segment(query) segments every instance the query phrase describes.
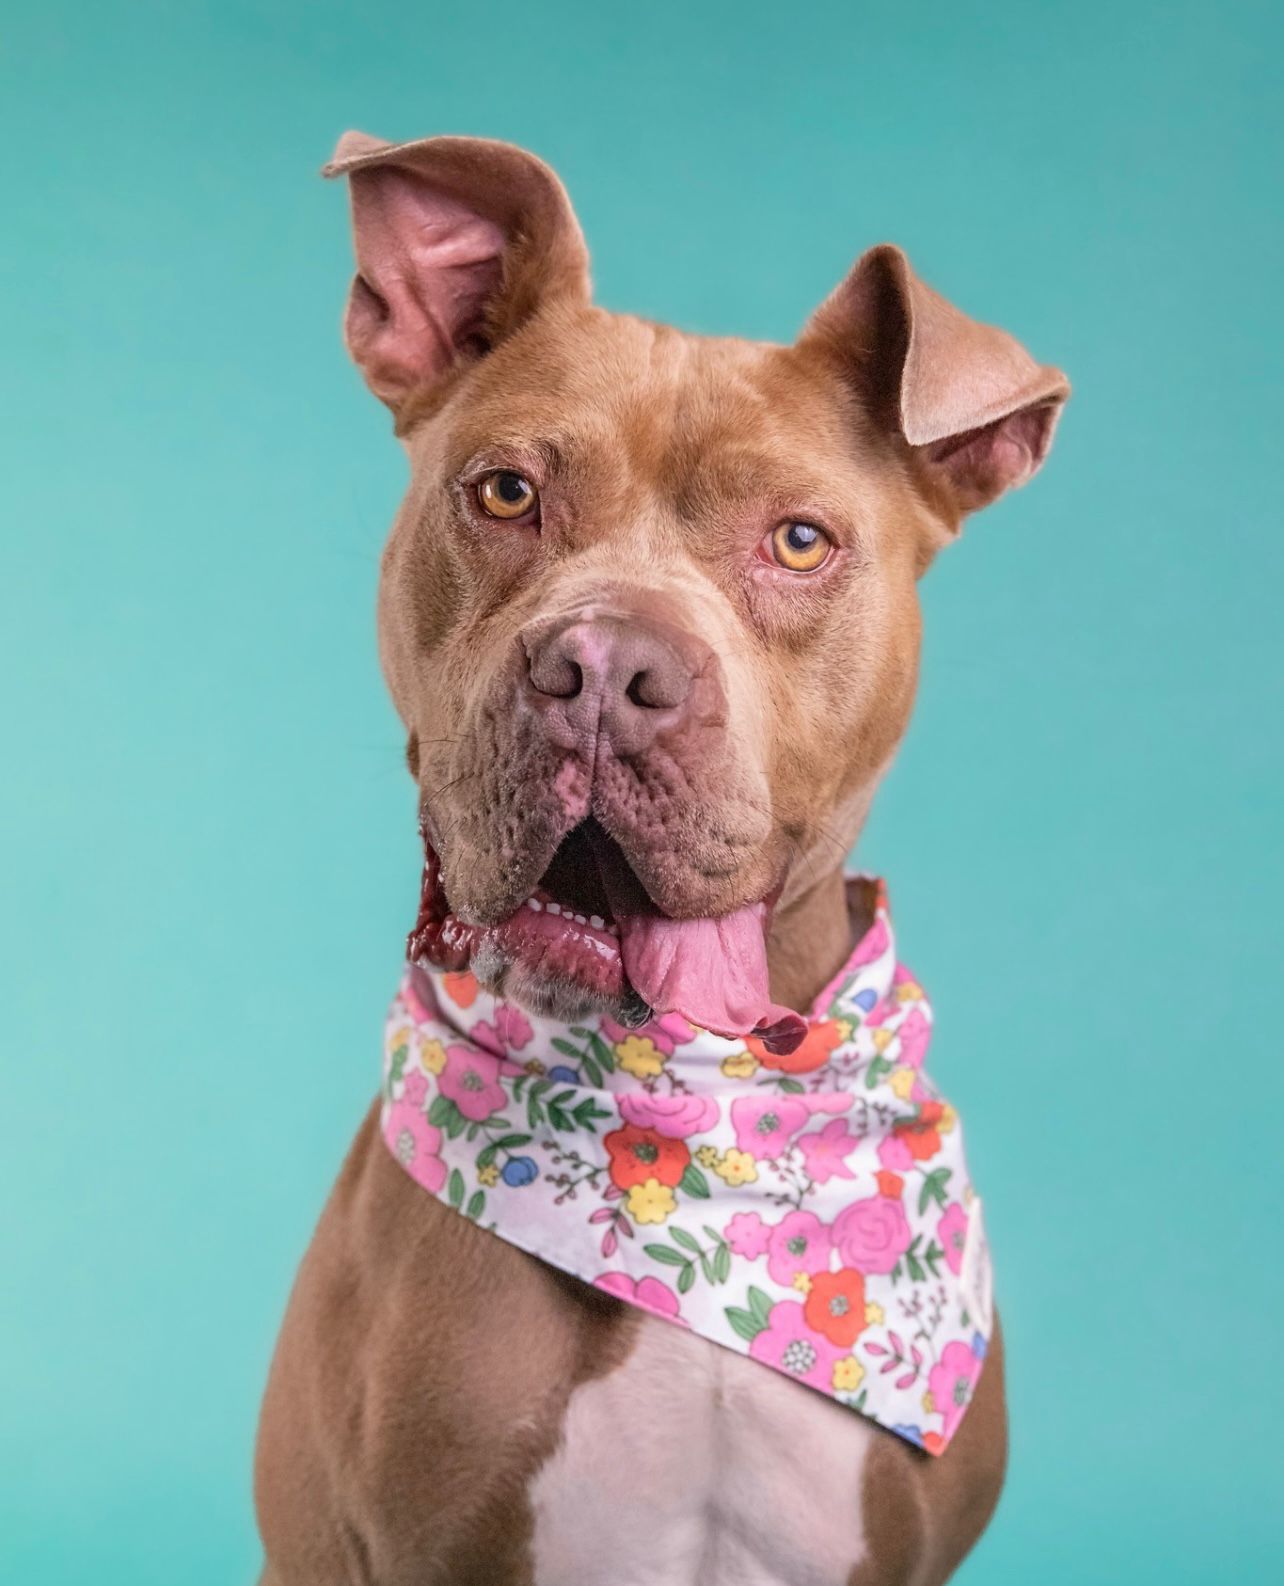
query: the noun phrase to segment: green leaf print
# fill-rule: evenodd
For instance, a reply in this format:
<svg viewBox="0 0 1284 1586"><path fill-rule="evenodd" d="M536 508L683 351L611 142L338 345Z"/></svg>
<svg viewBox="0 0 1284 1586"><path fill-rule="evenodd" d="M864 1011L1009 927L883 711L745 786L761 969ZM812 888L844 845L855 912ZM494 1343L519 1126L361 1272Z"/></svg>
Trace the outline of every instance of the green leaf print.
<svg viewBox="0 0 1284 1586"><path fill-rule="evenodd" d="M765 1319L759 1319L755 1313L736 1307L726 1307L725 1314L732 1329L744 1340L751 1341L768 1326Z"/></svg>
<svg viewBox="0 0 1284 1586"><path fill-rule="evenodd" d="M612 1072L615 1068L614 1054L610 1046L599 1033L582 1027L571 1027L571 1034L585 1042L592 1053L593 1060L606 1072Z"/></svg>
<svg viewBox="0 0 1284 1586"><path fill-rule="evenodd" d="M679 1294L686 1294L695 1283L695 1268L688 1263L678 1276L676 1287Z"/></svg>
<svg viewBox="0 0 1284 1586"><path fill-rule="evenodd" d="M754 1316L764 1328L768 1325L772 1302L770 1296L763 1291L754 1286L750 1286L747 1293L750 1309Z"/></svg>
<svg viewBox="0 0 1284 1586"><path fill-rule="evenodd" d="M673 1241L692 1253L698 1254L701 1248L697 1240L683 1228L674 1227L670 1231Z"/></svg>
<svg viewBox="0 0 1284 1586"><path fill-rule="evenodd" d="M465 1215L471 1219L475 1220L479 1218L485 1206L485 1192L478 1189L468 1201Z"/></svg>
<svg viewBox="0 0 1284 1586"><path fill-rule="evenodd" d="M445 1126L450 1118L457 1112L456 1104L449 1097L439 1094L433 1099L428 1112L428 1122L432 1125L440 1128Z"/></svg>
<svg viewBox="0 0 1284 1586"><path fill-rule="evenodd" d="M920 1191L918 1203L918 1211L920 1215L924 1214L930 1202L935 1201L937 1205L943 1209L947 1201L946 1185L952 1175L952 1170L947 1167L940 1167L926 1175Z"/></svg>
<svg viewBox="0 0 1284 1586"><path fill-rule="evenodd" d="M680 1252L667 1245L654 1243L644 1246L644 1252L655 1260L664 1264L675 1266L689 1266L689 1261Z"/></svg>
<svg viewBox="0 0 1284 1586"><path fill-rule="evenodd" d="M607 1109L600 1107L591 1096L579 1102L572 1112L572 1116L580 1126L586 1128L589 1132L596 1133L596 1127L595 1120L611 1117L611 1112Z"/></svg>
<svg viewBox="0 0 1284 1586"><path fill-rule="evenodd" d="M448 1183L448 1199L451 1206L457 1209L461 1207L465 1191L465 1183L462 1174L458 1168L452 1168Z"/></svg>
<svg viewBox="0 0 1284 1586"><path fill-rule="evenodd" d="M710 1197L710 1187L707 1178L701 1169L693 1162L688 1162L678 1186L686 1193L694 1197L706 1199Z"/></svg>

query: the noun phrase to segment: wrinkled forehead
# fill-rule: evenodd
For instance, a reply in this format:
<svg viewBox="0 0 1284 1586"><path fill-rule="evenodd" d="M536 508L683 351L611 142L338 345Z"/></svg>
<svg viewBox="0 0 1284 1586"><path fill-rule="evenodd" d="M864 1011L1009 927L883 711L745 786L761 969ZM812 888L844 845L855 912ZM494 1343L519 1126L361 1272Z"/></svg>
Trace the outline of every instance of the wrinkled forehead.
<svg viewBox="0 0 1284 1586"><path fill-rule="evenodd" d="M592 310L567 323L535 324L486 359L467 388L467 400L453 403L443 417L440 461L449 469L530 459L567 477L632 490L681 517L695 516L711 505L741 498L788 509L840 510L875 460L875 446L837 374L799 356L793 347L696 336L633 318Z"/></svg>

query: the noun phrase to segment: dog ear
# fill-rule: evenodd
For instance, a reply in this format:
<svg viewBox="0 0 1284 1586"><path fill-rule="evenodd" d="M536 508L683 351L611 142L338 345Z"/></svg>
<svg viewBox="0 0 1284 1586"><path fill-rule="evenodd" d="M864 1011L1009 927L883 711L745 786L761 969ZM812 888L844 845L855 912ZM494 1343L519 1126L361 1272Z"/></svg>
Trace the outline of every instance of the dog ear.
<svg viewBox="0 0 1284 1586"><path fill-rule="evenodd" d="M821 345L855 375L874 413L902 436L920 465L930 493L939 501L954 529L960 518L1031 478L1046 456L1070 384L1058 369L1037 364L1016 340L999 329L973 321L917 278L900 249L886 244L868 251L804 329L802 342Z"/></svg>
<svg viewBox="0 0 1284 1586"><path fill-rule="evenodd" d="M589 301L588 259L581 231L561 182L541 160L515 146L483 139L444 136L395 145L358 132L345 132L322 175L349 178L357 271L346 310L345 339L371 390L397 413L408 397L426 389L457 365L481 354L517 329L536 310L554 299Z"/></svg>

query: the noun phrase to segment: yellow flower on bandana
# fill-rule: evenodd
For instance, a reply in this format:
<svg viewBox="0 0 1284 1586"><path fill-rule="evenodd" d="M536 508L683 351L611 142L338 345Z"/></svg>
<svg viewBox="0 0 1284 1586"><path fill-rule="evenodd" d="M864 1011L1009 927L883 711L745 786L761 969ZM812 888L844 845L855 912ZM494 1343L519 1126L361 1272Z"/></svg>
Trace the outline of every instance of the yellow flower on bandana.
<svg viewBox="0 0 1284 1586"><path fill-rule="evenodd" d="M496 1185L499 1179L499 1169L495 1164L491 1163L477 1169L477 1178L480 1183L488 1187Z"/></svg>
<svg viewBox="0 0 1284 1586"><path fill-rule="evenodd" d="M896 996L901 1003L923 999L924 995L923 988L917 983L913 981L906 981L896 988Z"/></svg>
<svg viewBox="0 0 1284 1586"><path fill-rule="evenodd" d="M718 1159L718 1152L714 1146L706 1144L698 1148L696 1152L697 1161L706 1167L713 1168Z"/></svg>
<svg viewBox="0 0 1284 1586"><path fill-rule="evenodd" d="M908 1101L912 1091L916 1076L914 1069L907 1067L898 1067L888 1078L888 1085L901 1101Z"/></svg>
<svg viewBox="0 0 1284 1586"><path fill-rule="evenodd" d="M860 1386L865 1374L864 1368L853 1356L845 1356L834 1364L832 1375L832 1385L837 1392L853 1392Z"/></svg>
<svg viewBox="0 0 1284 1586"><path fill-rule="evenodd" d="M891 1043L894 1034L885 1027L876 1027L873 1032L873 1041L876 1051L880 1054L884 1052Z"/></svg>
<svg viewBox="0 0 1284 1586"><path fill-rule="evenodd" d="M720 1071L728 1078L749 1078L759 1069L759 1062L751 1053L745 1051L723 1058Z"/></svg>
<svg viewBox="0 0 1284 1586"><path fill-rule="evenodd" d="M419 1051L420 1062L424 1070L434 1075L440 1075L446 1066L447 1056L445 1048L440 1040L429 1038L422 1041Z"/></svg>
<svg viewBox="0 0 1284 1586"><path fill-rule="evenodd" d="M730 1186L737 1186L757 1181L758 1176L756 1161L751 1153L732 1147L727 1150L713 1166L713 1170Z"/></svg>
<svg viewBox="0 0 1284 1586"><path fill-rule="evenodd" d="M812 1286L812 1279L810 1274L801 1270L796 1272L792 1280L792 1287L797 1291L805 1295L810 1293Z"/></svg>
<svg viewBox="0 0 1284 1586"><path fill-rule="evenodd" d="M923 1410L926 1414L931 1415L936 1413L936 1407L934 1395L929 1388L923 1395L921 1401Z"/></svg>
<svg viewBox="0 0 1284 1586"><path fill-rule="evenodd" d="M838 1018L833 1021L841 1039L845 1042L850 1040L855 1033L856 1021L849 1018Z"/></svg>
<svg viewBox="0 0 1284 1586"><path fill-rule="evenodd" d="M662 1224L676 1209L676 1200L672 1189L654 1178L650 1178L630 1189L626 1198L626 1206L629 1216L638 1224Z"/></svg>
<svg viewBox="0 0 1284 1586"><path fill-rule="evenodd" d="M546 1072L546 1067L539 1059L530 1059L524 1064L525 1070L528 1074L541 1075Z"/></svg>
<svg viewBox="0 0 1284 1586"><path fill-rule="evenodd" d="M937 1131L943 1135L953 1130L957 1122L957 1114L952 1106L948 1103L944 1103L942 1113L936 1124Z"/></svg>
<svg viewBox="0 0 1284 1586"><path fill-rule="evenodd" d="M639 1079L659 1077L663 1067L663 1056L652 1040L646 1037L632 1035L617 1043L614 1049L618 1064L625 1072Z"/></svg>
<svg viewBox="0 0 1284 1586"><path fill-rule="evenodd" d="M874 1326L882 1324L886 1318L883 1307L875 1302L867 1302L865 1309L865 1320L867 1325Z"/></svg>

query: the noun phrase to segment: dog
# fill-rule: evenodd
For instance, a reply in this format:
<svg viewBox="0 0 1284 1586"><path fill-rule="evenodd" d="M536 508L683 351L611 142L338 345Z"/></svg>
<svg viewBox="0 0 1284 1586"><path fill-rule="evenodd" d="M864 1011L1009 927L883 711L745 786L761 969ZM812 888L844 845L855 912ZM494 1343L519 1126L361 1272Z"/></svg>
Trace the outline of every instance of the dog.
<svg viewBox="0 0 1284 1586"><path fill-rule="evenodd" d="M378 603L380 660L405 733L428 856L417 942L429 961L535 1021L610 1019L625 1032L658 1015L674 976L724 1035L789 1051L804 1011L871 925L874 895L845 883L842 868L910 718L921 638L917 582L969 513L1029 479L1046 456L1069 385L1003 332L969 319L916 277L902 252L884 244L864 254L790 347L698 336L594 306L583 236L559 179L533 155L500 142L445 136L399 145L348 132L324 173L348 181L357 265L346 314L346 344L409 454L412 477L382 558ZM377 1102L360 1128L297 1277L266 1387L254 1473L266 1586L884 1586L945 1581L988 1523L1005 1473L1006 1419L998 1323L971 1403L948 1448L935 1457L856 1410L521 1249L414 1182L386 1146ZM718 953L746 955L738 1009L718 991ZM543 900L539 933L519 925L524 899ZM681 968L686 942L699 942L695 970Z"/></svg>

